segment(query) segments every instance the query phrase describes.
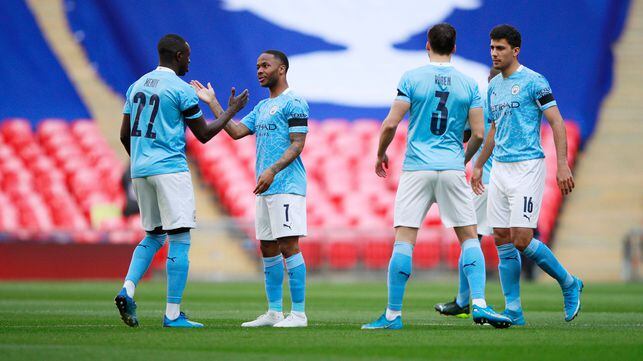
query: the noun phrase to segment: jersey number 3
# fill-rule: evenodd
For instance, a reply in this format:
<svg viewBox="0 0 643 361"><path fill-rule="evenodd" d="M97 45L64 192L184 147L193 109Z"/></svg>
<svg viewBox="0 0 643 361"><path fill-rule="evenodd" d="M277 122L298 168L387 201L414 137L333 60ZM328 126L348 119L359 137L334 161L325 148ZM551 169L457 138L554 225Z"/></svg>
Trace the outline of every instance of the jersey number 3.
<svg viewBox="0 0 643 361"><path fill-rule="evenodd" d="M449 92L441 91L435 91L435 97L439 98L439 102L435 112L432 113L430 128L431 132L436 135L441 135L446 132L448 116L448 110L446 104L449 94Z"/></svg>
<svg viewBox="0 0 643 361"><path fill-rule="evenodd" d="M141 137L141 132L138 128L140 118L142 111L146 104L146 96L143 92L139 92L135 94L133 100L134 104L138 104L135 119L132 127L131 134L132 137ZM147 129L145 136L146 138L155 139L157 134L153 132L153 127L156 116L158 112L160 103L160 99L158 95L155 94L150 97L150 101L149 105L153 106L152 112L149 121Z"/></svg>

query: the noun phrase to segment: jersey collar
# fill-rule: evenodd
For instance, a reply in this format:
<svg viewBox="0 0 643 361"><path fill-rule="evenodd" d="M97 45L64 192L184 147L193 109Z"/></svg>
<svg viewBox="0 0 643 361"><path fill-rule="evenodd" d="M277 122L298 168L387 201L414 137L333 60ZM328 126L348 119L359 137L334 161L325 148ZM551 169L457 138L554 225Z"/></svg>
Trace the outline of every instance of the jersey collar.
<svg viewBox="0 0 643 361"><path fill-rule="evenodd" d="M160 71L169 72L176 75L176 73L172 69L165 67L161 66L157 66L156 71Z"/></svg>
<svg viewBox="0 0 643 361"><path fill-rule="evenodd" d="M430 62L430 65L432 65L440 67L453 67L453 64L449 62Z"/></svg>

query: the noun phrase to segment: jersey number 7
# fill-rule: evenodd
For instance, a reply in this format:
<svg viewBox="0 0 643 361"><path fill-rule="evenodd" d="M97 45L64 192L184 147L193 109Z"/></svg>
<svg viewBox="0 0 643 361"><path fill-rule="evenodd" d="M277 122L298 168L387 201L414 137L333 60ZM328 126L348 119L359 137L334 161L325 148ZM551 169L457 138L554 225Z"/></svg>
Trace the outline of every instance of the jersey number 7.
<svg viewBox="0 0 643 361"><path fill-rule="evenodd" d="M131 137L141 137L141 132L138 128L140 118L142 111L146 104L146 96L143 92L139 92L134 95L133 101L135 104L138 103L137 111L131 132ZM159 107L160 103L160 99L158 95L155 94L150 97L150 105L153 106L152 112L150 118L145 136L146 138L155 139L157 134L153 132L153 127L155 118L158 112Z"/></svg>

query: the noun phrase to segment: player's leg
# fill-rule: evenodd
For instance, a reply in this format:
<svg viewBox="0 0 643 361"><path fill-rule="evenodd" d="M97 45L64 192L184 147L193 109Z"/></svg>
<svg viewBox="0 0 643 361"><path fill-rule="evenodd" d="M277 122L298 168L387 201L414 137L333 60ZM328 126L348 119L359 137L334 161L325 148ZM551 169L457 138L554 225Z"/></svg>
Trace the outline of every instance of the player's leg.
<svg viewBox="0 0 643 361"><path fill-rule="evenodd" d="M412 272L412 258L413 250L417 237L417 232L434 200L434 189L437 178L437 171L418 171L416 172L404 172L401 177L396 196L394 217L395 241L388 269L387 279L388 293L388 303L385 313L373 322L363 325L361 329L399 329L403 326L401 317L403 300L406 284Z"/></svg>
<svg viewBox="0 0 643 361"><path fill-rule="evenodd" d="M166 263L167 279L167 297L166 310L163 323L163 327L185 327L189 328L204 327L201 323L190 321L180 308L184 291L187 281L189 269L189 251L191 244L190 230L196 226L194 193L193 191L191 177L189 172L182 172L178 173L165 174L149 177L150 182L155 185L163 229L168 232L169 246Z"/></svg>
<svg viewBox="0 0 643 361"><path fill-rule="evenodd" d="M468 281L463 269L462 254L462 250L458 262L458 276L459 282L457 296L452 302L438 303L434 307L438 312L444 315L451 315L460 318L468 318L470 311L469 303L470 301L470 290ZM478 240L481 241L482 237L493 233L493 229L488 225L487 208L487 197L488 191L486 187L482 195L474 195L473 198L477 222L477 226Z"/></svg>
<svg viewBox="0 0 643 361"><path fill-rule="evenodd" d="M264 278L265 290L268 303L268 311L260 315L254 320L245 322L240 325L243 327L262 327L267 326L271 327L284 319L283 312L283 291L284 269L283 258L279 249L279 245L272 233L268 209L266 201L266 196L257 196L255 203L256 207L255 222L255 227L256 237L260 240L260 246L264 271Z"/></svg>
<svg viewBox="0 0 643 361"><path fill-rule="evenodd" d="M544 158L522 162L516 166L521 167L521 178L514 194L510 199L511 207L511 238L516 248L533 261L550 276L558 281L564 296L565 321L570 321L574 319L580 310L580 300L583 284L581 280L571 275L563 266L547 246L533 237L533 231L537 226L543 195L545 183L545 169Z"/></svg>
<svg viewBox="0 0 643 361"><path fill-rule="evenodd" d="M513 174L512 163L494 162L494 166L491 171L490 180L488 187L487 208L487 214L489 225L493 227L495 241L499 257L499 276L505 300L505 309L503 313L512 319L513 325L524 325L524 318L520 302L520 282L521 266L520 255L511 242L510 229L511 208L508 195L509 192L515 184L516 180L512 178Z"/></svg>
<svg viewBox="0 0 643 361"><path fill-rule="evenodd" d="M190 232L190 228L176 228L178 229L168 230L169 246L168 254L166 263L167 279L167 298L166 309L163 326L166 327L185 327L189 328L204 327L201 323L190 321L184 313L180 311L180 307L189 272L189 252L191 241Z"/></svg>
<svg viewBox="0 0 643 361"><path fill-rule="evenodd" d="M299 248L299 236L290 236L288 237L282 237L278 239L280 251L285 260L288 277L288 282L292 305L290 314L282 321L274 325L274 327L307 327L307 317L305 311L306 272L306 266L304 258Z"/></svg>
<svg viewBox="0 0 643 361"><path fill-rule="evenodd" d="M502 313L511 318L513 325L521 326L525 324L524 316L521 304L520 293L521 258L518 251L512 242L509 228L494 228L494 236L498 253L499 261L498 267L499 275L505 301L505 309Z"/></svg>
<svg viewBox="0 0 643 361"><path fill-rule="evenodd" d="M115 299L115 303L118 309L122 319L128 326L136 327L138 323L136 312L136 304L134 300L134 295L136 286L149 267L157 251L162 247L166 237L165 232L161 227L161 221L156 194L154 187L146 178L134 178L133 185L140 209L142 226L146 231L146 235L140 243L135 247L124 283L123 287Z"/></svg>
<svg viewBox="0 0 643 361"><path fill-rule="evenodd" d="M443 225L448 228L453 227L461 246L463 272L468 281L473 308L473 318L476 323L489 323L495 327L502 328L509 327L511 323L510 319L497 313L487 305L485 298L486 275L485 260L477 234L476 217L473 201L473 194L467 183L465 175L463 171L448 170L439 172L439 177L436 189L436 198L441 211L440 213Z"/></svg>
<svg viewBox="0 0 643 361"><path fill-rule="evenodd" d="M276 323L273 327L307 327L307 318L305 312L306 266L304 258L299 247L299 238L307 235L306 214L306 200L303 196L291 194L274 194L266 197L272 233L277 240L280 253L285 261L289 287L292 303L290 314L282 321Z"/></svg>

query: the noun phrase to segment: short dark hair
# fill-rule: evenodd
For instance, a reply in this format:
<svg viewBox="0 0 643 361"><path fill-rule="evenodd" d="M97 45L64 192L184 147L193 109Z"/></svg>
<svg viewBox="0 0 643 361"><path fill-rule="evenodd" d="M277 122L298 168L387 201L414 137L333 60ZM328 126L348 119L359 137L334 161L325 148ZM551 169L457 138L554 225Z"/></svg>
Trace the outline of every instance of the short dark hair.
<svg viewBox="0 0 643 361"><path fill-rule="evenodd" d="M432 50L434 52L441 55L448 55L452 53L454 49L456 41L456 32L455 28L451 25L447 23L441 23L433 26L429 29L427 34L430 47Z"/></svg>
<svg viewBox="0 0 643 361"><path fill-rule="evenodd" d="M506 24L502 24L495 27L491 30L490 35L491 40L497 40L506 39L509 44L512 48L521 47L521 35L519 31L514 27L510 25Z"/></svg>
<svg viewBox="0 0 643 361"><path fill-rule="evenodd" d="M176 34L167 34L160 39L157 46L158 53L161 60L171 62L177 52L185 51L187 42L180 36Z"/></svg>
<svg viewBox="0 0 643 361"><path fill-rule="evenodd" d="M286 54L281 51L272 49L264 51L263 52L263 53L272 55L279 59L285 66L287 72L289 68L289 61L286 55Z"/></svg>

